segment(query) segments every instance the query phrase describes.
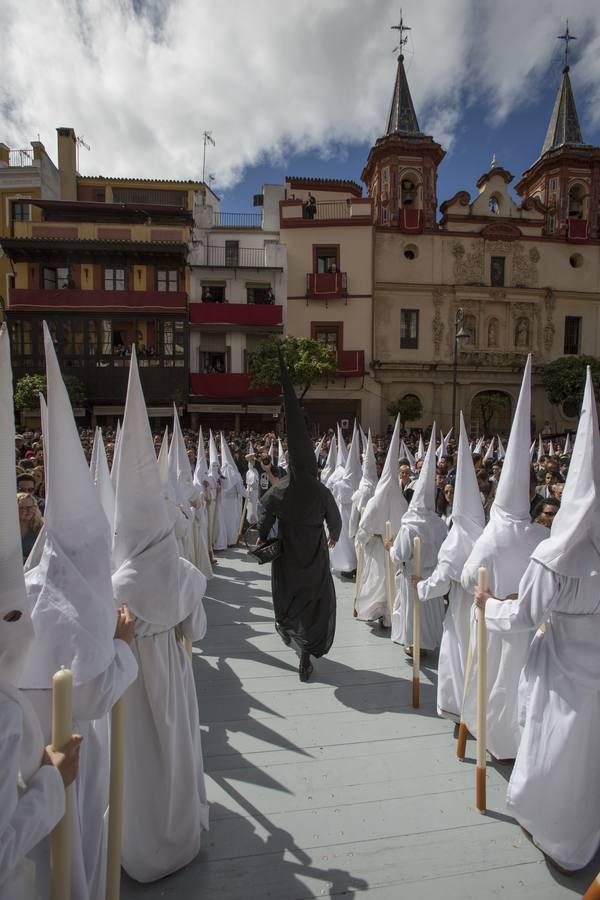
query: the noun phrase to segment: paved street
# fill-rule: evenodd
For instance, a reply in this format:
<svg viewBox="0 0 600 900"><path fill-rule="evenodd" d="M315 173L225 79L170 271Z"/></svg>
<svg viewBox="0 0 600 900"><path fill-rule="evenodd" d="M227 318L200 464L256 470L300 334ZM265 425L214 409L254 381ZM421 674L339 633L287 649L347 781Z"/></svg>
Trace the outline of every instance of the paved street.
<svg viewBox="0 0 600 900"><path fill-rule="evenodd" d="M507 767L488 768L488 814L480 817L474 808L474 744L469 742L467 762L456 761L452 726L435 715L435 662L425 667L421 711L411 709L410 669L402 652L382 631L351 619L353 585L338 581L338 625L334 647L328 658L316 661L314 677L308 685L298 682L296 654L274 634L270 593L270 567L251 566L242 550L220 555L221 562L205 599L210 629L205 640L193 650L212 826L198 859L184 871L153 885L137 885L124 877L122 900L169 898L180 900L297 900L316 897L366 897L370 900L396 900L401 895L420 900L442 896L447 900L484 900L488 898L551 900L579 897L600 866L600 859L577 879L562 878L547 867L541 854L528 842L503 809Z"/></svg>

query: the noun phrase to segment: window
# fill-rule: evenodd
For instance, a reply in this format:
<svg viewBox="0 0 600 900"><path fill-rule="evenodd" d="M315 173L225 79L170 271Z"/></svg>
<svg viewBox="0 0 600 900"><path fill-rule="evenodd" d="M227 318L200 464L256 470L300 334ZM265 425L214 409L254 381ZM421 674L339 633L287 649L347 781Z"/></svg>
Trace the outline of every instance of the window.
<svg viewBox="0 0 600 900"><path fill-rule="evenodd" d="M125 268L105 268L104 273L104 289L108 291L122 291L126 289L125 276Z"/></svg>
<svg viewBox="0 0 600 900"><path fill-rule="evenodd" d="M42 276L43 289L61 289L69 287L69 271L68 267L52 268L44 266Z"/></svg>
<svg viewBox="0 0 600 900"><path fill-rule="evenodd" d="M503 287L505 284L505 258L498 256L492 256L490 266L490 276L491 286L496 287Z"/></svg>
<svg viewBox="0 0 600 900"><path fill-rule="evenodd" d="M183 322L179 320L164 320L162 329L163 335L163 356L168 357L174 357L174 359L168 359L164 361L164 366L173 366L180 367L184 365L184 329Z"/></svg>
<svg viewBox="0 0 600 900"><path fill-rule="evenodd" d="M319 325L313 325L313 339L317 340L318 342L326 344L332 348L336 353L339 348L341 343L340 336L340 326L336 324L321 324Z"/></svg>
<svg viewBox="0 0 600 900"><path fill-rule="evenodd" d="M272 288L270 285L246 285L247 297L247 303L252 304L273 304L275 300Z"/></svg>
<svg viewBox="0 0 600 900"><path fill-rule="evenodd" d="M477 342L477 321L475 316L471 314L466 314L463 318L463 330L468 334L464 342L464 346L476 346Z"/></svg>
<svg viewBox="0 0 600 900"><path fill-rule="evenodd" d="M418 185L412 177L403 177L401 183L401 200L403 208L415 206L418 192Z"/></svg>
<svg viewBox="0 0 600 900"><path fill-rule="evenodd" d="M490 212L494 215L500 215L500 203L499 199L496 195L492 195L488 201L488 205Z"/></svg>
<svg viewBox="0 0 600 900"><path fill-rule="evenodd" d="M202 284L202 294L201 296L202 302L213 303L221 303L225 302L225 283L220 283L218 284Z"/></svg>
<svg viewBox="0 0 600 900"><path fill-rule="evenodd" d="M178 270L157 270L157 290L160 292L174 292L178 291Z"/></svg>
<svg viewBox="0 0 600 900"><path fill-rule="evenodd" d="M581 323L581 317L567 316L565 318L564 345L564 355L576 355L580 353Z"/></svg>
<svg viewBox="0 0 600 900"><path fill-rule="evenodd" d="M14 320L10 322L11 340L11 351L15 357L32 355L32 327L31 322L18 320Z"/></svg>
<svg viewBox="0 0 600 900"><path fill-rule="evenodd" d="M230 240L225 242L225 266L230 267L237 267L239 263L239 241Z"/></svg>
<svg viewBox="0 0 600 900"><path fill-rule="evenodd" d="M546 229L549 234L553 234L556 229L556 215L549 215L547 218L547 224Z"/></svg>
<svg viewBox="0 0 600 900"><path fill-rule="evenodd" d="M83 320L75 319L64 321L62 325L62 354L65 356L79 356L83 355Z"/></svg>
<svg viewBox="0 0 600 900"><path fill-rule="evenodd" d="M226 338L224 334L209 334L205 333L201 335L199 351L199 372L206 374L219 374L226 373L228 369L228 356L226 342Z"/></svg>
<svg viewBox="0 0 600 900"><path fill-rule="evenodd" d="M96 356L98 351L98 336L97 323L93 320L88 320L87 343L87 356Z"/></svg>
<svg viewBox="0 0 600 900"><path fill-rule="evenodd" d="M314 259L315 271L319 274L339 271L339 248L333 247L320 246L315 248L315 255Z"/></svg>
<svg viewBox="0 0 600 900"><path fill-rule="evenodd" d="M400 349L418 349L418 343L419 310L407 309L401 309Z"/></svg>
<svg viewBox="0 0 600 900"><path fill-rule="evenodd" d="M13 221L31 221L31 207L30 203L22 201L16 201L12 203Z"/></svg>
<svg viewBox="0 0 600 900"><path fill-rule="evenodd" d="M388 209L385 205L381 209L381 224L387 224L388 222Z"/></svg>
<svg viewBox="0 0 600 900"><path fill-rule="evenodd" d="M383 168L381 173L382 187L384 190L387 189L389 182L389 175L390 171L388 166Z"/></svg>

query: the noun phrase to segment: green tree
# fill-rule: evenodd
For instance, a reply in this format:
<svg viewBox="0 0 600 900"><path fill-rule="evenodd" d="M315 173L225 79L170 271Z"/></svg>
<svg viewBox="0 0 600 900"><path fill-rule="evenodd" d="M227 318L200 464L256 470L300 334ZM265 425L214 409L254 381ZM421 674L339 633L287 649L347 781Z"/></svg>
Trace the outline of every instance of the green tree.
<svg viewBox="0 0 600 900"><path fill-rule="evenodd" d="M408 394L391 402L387 405L387 411L390 416L395 417L399 415L402 428L408 422L417 420L421 418L423 414L423 407L420 399L416 396L412 394Z"/></svg>
<svg viewBox="0 0 600 900"><path fill-rule="evenodd" d="M587 366L591 367L595 390L597 395L600 390L600 361L597 357L585 356L563 356L546 365L543 374L543 380L544 388L551 403L557 405L567 400L574 401L580 406L583 398Z"/></svg>
<svg viewBox="0 0 600 900"><path fill-rule="evenodd" d="M502 425L507 418L510 424L510 399L505 393L493 391L485 391L477 395L473 403L472 417L480 419L483 434L489 435L496 431L500 431L505 430Z"/></svg>
<svg viewBox="0 0 600 900"><path fill-rule="evenodd" d="M23 376L17 381L14 394L14 402L16 409L20 410L37 408L39 400L38 395L41 393L46 394L46 375L37 374ZM85 400L85 389L80 379L71 375L64 375L63 379L70 399L73 406L81 405Z"/></svg>
<svg viewBox="0 0 600 900"><path fill-rule="evenodd" d="M336 358L334 350L325 343L312 339L289 337L280 338L273 336L261 342L249 356L249 369L252 385L260 387L271 387L280 384L280 374L278 348L281 350L293 384L300 389L300 400L302 400L312 384L333 374L336 368Z"/></svg>

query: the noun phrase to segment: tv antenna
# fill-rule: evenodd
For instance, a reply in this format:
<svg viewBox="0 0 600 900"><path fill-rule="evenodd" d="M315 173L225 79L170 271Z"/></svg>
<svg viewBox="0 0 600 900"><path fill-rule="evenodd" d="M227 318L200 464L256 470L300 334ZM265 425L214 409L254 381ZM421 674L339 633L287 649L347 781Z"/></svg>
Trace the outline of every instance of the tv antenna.
<svg viewBox="0 0 600 900"><path fill-rule="evenodd" d="M212 132L204 130L203 135L203 154L202 177L202 182L205 183L205 171L206 153L207 143L209 143L213 146L216 146L214 139L212 137Z"/></svg>
<svg viewBox="0 0 600 900"><path fill-rule="evenodd" d="M79 172L79 159L80 147L82 147L89 151L92 149L85 141L83 136L76 136L76 167Z"/></svg>

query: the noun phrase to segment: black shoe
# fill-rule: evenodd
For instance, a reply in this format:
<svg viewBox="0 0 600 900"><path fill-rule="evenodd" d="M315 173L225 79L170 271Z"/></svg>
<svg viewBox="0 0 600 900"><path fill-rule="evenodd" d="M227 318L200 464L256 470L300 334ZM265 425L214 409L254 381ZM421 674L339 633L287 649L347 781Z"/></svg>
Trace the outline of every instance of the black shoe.
<svg viewBox="0 0 600 900"><path fill-rule="evenodd" d="M307 682L309 679L313 671L313 667L310 661L310 655L303 653L300 660L299 669L299 677L302 682Z"/></svg>
<svg viewBox="0 0 600 900"><path fill-rule="evenodd" d="M286 646L289 646L291 642L290 636L275 622L275 628L277 632Z"/></svg>

